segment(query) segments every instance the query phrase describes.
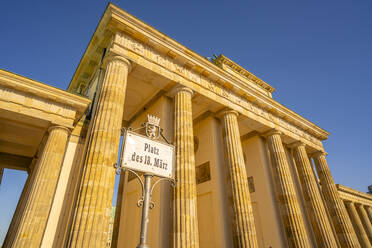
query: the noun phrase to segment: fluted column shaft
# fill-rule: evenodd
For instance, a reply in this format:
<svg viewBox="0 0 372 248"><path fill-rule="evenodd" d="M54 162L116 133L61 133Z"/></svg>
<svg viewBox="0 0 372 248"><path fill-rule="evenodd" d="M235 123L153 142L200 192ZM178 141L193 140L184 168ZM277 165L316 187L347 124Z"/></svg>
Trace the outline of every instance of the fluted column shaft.
<svg viewBox="0 0 372 248"><path fill-rule="evenodd" d="M365 209L369 219L372 224L372 207L368 206L365 206Z"/></svg>
<svg viewBox="0 0 372 248"><path fill-rule="evenodd" d="M13 215L13 217L8 229L6 236L4 240L3 245L4 248L11 247L13 243L17 233L17 229L20 225L20 222L22 218L29 194L30 189L31 179L33 174L34 173L30 172L29 176L28 176L24 186L15 211Z"/></svg>
<svg viewBox="0 0 372 248"><path fill-rule="evenodd" d="M178 88L174 98L175 124L175 131L176 161L175 177L177 181L174 190L174 207L173 248L195 248L199 247L198 225L197 210L197 197L195 171L194 144L192 110L192 91L185 87Z"/></svg>
<svg viewBox="0 0 372 248"><path fill-rule="evenodd" d="M370 243L368 239L368 237L364 229L361 221L356 210L354 203L350 201L346 201L345 204L348 211L351 219L354 224L354 226L356 233L357 237L362 248L371 248Z"/></svg>
<svg viewBox="0 0 372 248"><path fill-rule="evenodd" d="M337 242L332 230L331 224L326 211L312 168L303 143L299 143L293 148L294 156L298 172L302 187L303 193L306 203L313 230L315 235L318 247L338 247Z"/></svg>
<svg viewBox="0 0 372 248"><path fill-rule="evenodd" d="M121 56L113 55L109 55L105 58L106 70L97 104L96 112L94 116L84 163L82 177L68 246L71 247L106 247L109 228L109 224L115 180L115 170L113 166L117 160L120 137L120 129L121 131L128 72L130 69L130 62Z"/></svg>
<svg viewBox="0 0 372 248"><path fill-rule="evenodd" d="M325 158L325 154L319 152L314 155L314 160L318 176L322 187L322 191L326 205L328 209L330 215L341 247L360 247L353 228L349 218L348 217L345 207L340 197Z"/></svg>
<svg viewBox="0 0 372 248"><path fill-rule="evenodd" d="M0 186L2 181L4 170L4 168L0 168Z"/></svg>
<svg viewBox="0 0 372 248"><path fill-rule="evenodd" d="M225 148L226 160L228 167L231 180L231 186L233 201L234 219L233 223L234 231L234 247L258 247L256 231L255 229L253 212L248 185L247 174L244 160L241 142L237 118L238 114L236 111L228 110L222 112L223 130L224 144Z"/></svg>
<svg viewBox="0 0 372 248"><path fill-rule="evenodd" d="M64 156L69 133L69 129L59 126L52 126L49 130L49 135L41 156L34 168L31 184L27 186L28 190L29 190L26 204L22 211L24 211L20 220L17 232L12 247L23 247L27 248L40 246L43 234L45 229L52 203L60 172Z"/></svg>
<svg viewBox="0 0 372 248"><path fill-rule="evenodd" d="M286 234L289 247L311 247L309 239L306 230L298 199L296 195L293 179L290 170L286 155L281 139L281 133L275 130L267 133L267 138L274 175L277 188L278 197L284 228Z"/></svg>
<svg viewBox="0 0 372 248"><path fill-rule="evenodd" d="M361 221L363 225L369 240L372 245L372 226L371 222L368 217L366 210L363 206L364 205L359 204L355 204L356 208L357 211L360 217Z"/></svg>

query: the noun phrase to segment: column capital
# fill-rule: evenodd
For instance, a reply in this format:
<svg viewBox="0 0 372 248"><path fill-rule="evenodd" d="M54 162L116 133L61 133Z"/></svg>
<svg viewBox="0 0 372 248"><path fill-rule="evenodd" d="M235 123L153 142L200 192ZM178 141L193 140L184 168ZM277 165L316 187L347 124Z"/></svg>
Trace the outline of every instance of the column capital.
<svg viewBox="0 0 372 248"><path fill-rule="evenodd" d="M272 129L262 134L262 136L266 137L266 138L270 136L276 135L280 135L280 137L283 133L277 129L275 128Z"/></svg>
<svg viewBox="0 0 372 248"><path fill-rule="evenodd" d="M342 200L346 203L344 204L351 205L354 203L350 200Z"/></svg>
<svg viewBox="0 0 372 248"><path fill-rule="evenodd" d="M69 136L71 134L71 130L68 128L63 126L57 125L52 125L48 128L47 132L48 130L48 133L52 133L50 132L56 129L60 129L66 131Z"/></svg>
<svg viewBox="0 0 372 248"><path fill-rule="evenodd" d="M173 97L180 92L186 92L190 94L192 96L194 95L194 91L190 88L186 86L179 84L176 85L169 91L167 95L171 97Z"/></svg>
<svg viewBox="0 0 372 248"><path fill-rule="evenodd" d="M132 67L132 62L128 59L125 57L121 55L116 54L112 52L108 52L110 53L106 54L103 60L103 61L102 65L104 69L105 68L109 62L114 61L120 61L126 64L128 68L128 74L131 71Z"/></svg>
<svg viewBox="0 0 372 248"><path fill-rule="evenodd" d="M310 156L314 158L319 158L320 156L324 156L324 157L328 155L328 153L323 151L316 151L318 152L311 153Z"/></svg>
<svg viewBox="0 0 372 248"><path fill-rule="evenodd" d="M239 112L238 112L235 110L228 108L223 108L223 109L219 111L216 113L216 117L221 119L223 117L227 115L232 115L239 116Z"/></svg>
<svg viewBox="0 0 372 248"><path fill-rule="evenodd" d="M288 145L288 147L293 148L302 147L300 146L306 147L306 144L304 142L300 141L296 141Z"/></svg>

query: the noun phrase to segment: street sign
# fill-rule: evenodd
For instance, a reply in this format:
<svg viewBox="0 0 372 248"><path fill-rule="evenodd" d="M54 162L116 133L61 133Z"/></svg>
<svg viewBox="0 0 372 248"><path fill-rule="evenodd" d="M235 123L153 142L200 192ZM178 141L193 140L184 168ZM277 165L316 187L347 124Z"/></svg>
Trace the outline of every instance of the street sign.
<svg viewBox="0 0 372 248"><path fill-rule="evenodd" d="M135 171L139 171L161 177L170 178L174 178L174 146L160 142L127 130L126 134L124 147L122 155L122 167L130 169Z"/></svg>
<svg viewBox="0 0 372 248"><path fill-rule="evenodd" d="M141 125L143 127L135 130L145 129L146 136L141 135L128 130L124 132L124 142L121 148L119 165L115 164L116 173L120 174L122 170L126 170L134 174L140 182L142 189L142 197L137 203L138 207L142 206L141 230L140 235L140 242L136 248L148 248L147 239L149 216L149 210L153 208L155 203L151 201L151 196L154 188L160 181L170 181L174 187L175 185L174 164L174 146L157 141L156 141L160 136L168 143L163 134L163 129L159 127L160 118L151 115L147 115L147 121ZM154 175L160 177L151 187L151 180ZM136 171L144 172L143 173L144 180L138 175Z"/></svg>

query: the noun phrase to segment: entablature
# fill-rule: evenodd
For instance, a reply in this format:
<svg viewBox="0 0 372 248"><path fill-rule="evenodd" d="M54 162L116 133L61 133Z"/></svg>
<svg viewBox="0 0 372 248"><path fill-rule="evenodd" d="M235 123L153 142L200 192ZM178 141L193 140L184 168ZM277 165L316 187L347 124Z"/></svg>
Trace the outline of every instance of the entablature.
<svg viewBox="0 0 372 248"><path fill-rule="evenodd" d="M75 122L80 118L87 108L91 101L85 98L65 91L10 72L0 69L0 109L7 111L32 117L36 117L42 120L51 122L56 125L61 125L69 128L73 127Z"/></svg>
<svg viewBox="0 0 372 248"><path fill-rule="evenodd" d="M272 93L276 90L274 88L256 76L252 73L248 71L244 68L222 54L219 55L219 56L213 59L213 63L220 67L226 71L238 77L242 80L255 86L257 90L261 91L265 94L266 94L270 97L272 97Z"/></svg>
<svg viewBox="0 0 372 248"><path fill-rule="evenodd" d="M340 196L343 200L350 201L364 205L372 207L372 195L367 194L351 188L340 184L336 184Z"/></svg>
<svg viewBox="0 0 372 248"><path fill-rule="evenodd" d="M79 88L82 83L87 84L94 72L100 65L100 61L104 50L122 55L135 63L139 64L176 82L183 84L208 97L236 110L247 117L253 117L264 123L270 128L282 129L284 134L290 133L293 138L305 141L316 149L323 150L321 141L327 139L329 133L277 102L271 98L272 87L253 75L244 70L245 77L259 84L264 91L257 88L199 55L112 4L109 4L89 44L69 87L69 91L74 91Z"/></svg>

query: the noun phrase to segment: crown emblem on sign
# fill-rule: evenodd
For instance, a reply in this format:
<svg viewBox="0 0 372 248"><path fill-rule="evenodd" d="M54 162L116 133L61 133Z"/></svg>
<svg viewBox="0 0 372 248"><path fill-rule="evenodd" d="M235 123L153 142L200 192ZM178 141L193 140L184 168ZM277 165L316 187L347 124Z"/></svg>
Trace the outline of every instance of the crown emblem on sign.
<svg viewBox="0 0 372 248"><path fill-rule="evenodd" d="M156 126L158 127L160 122L160 118L155 116L149 115L147 115L147 119L149 124L152 125Z"/></svg>
<svg viewBox="0 0 372 248"><path fill-rule="evenodd" d="M155 139L159 138L161 130L161 129L159 125L160 121L160 118L151 115L147 115L147 122L142 125L144 125L147 137L152 138L150 139Z"/></svg>

